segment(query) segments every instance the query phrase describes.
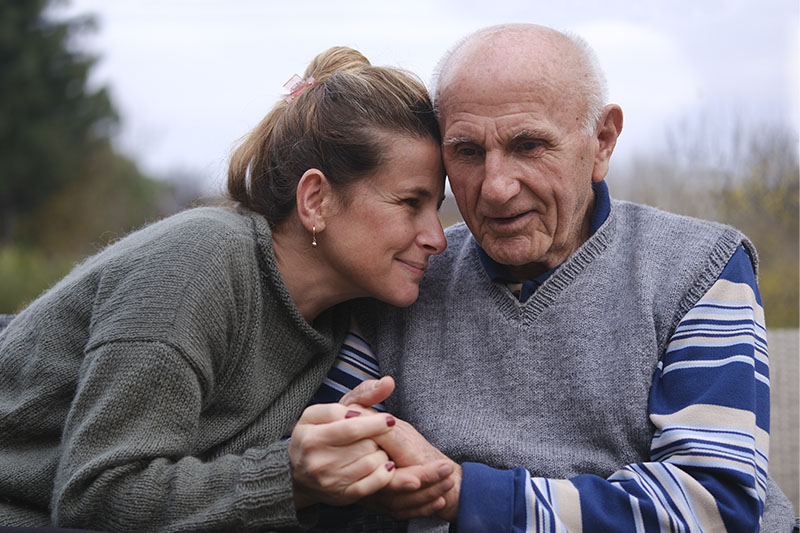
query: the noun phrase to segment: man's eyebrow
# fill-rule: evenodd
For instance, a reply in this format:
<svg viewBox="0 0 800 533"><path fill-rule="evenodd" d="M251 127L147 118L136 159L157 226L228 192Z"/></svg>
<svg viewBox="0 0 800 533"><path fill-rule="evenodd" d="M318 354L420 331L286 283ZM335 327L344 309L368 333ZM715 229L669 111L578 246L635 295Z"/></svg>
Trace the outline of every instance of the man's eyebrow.
<svg viewBox="0 0 800 533"><path fill-rule="evenodd" d="M509 141L514 142L523 139L535 139L547 142L551 141L552 139L551 133L545 130L537 129L523 129L514 134ZM442 142L442 146L450 146L463 143L481 145L473 138L465 136L454 136L446 138Z"/></svg>
<svg viewBox="0 0 800 533"><path fill-rule="evenodd" d="M512 136L511 140L516 141L520 139L540 139L545 141L550 140L551 136L549 133L543 130L533 129L525 129L518 132Z"/></svg>
<svg viewBox="0 0 800 533"><path fill-rule="evenodd" d="M477 144L475 140L469 137L463 136L454 136L445 139L441 142L443 146L450 146L456 144L462 143L466 143Z"/></svg>

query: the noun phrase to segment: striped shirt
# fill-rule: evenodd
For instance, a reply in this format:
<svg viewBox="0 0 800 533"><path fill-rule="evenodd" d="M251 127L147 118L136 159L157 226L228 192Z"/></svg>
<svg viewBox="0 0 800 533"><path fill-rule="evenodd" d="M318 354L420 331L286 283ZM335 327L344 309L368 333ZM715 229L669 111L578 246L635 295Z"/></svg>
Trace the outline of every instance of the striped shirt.
<svg viewBox="0 0 800 533"><path fill-rule="evenodd" d="M464 463L458 522L458 531L637 531L756 531L764 503L768 455L769 407L769 376L764 312L748 255L740 246L714 285L680 321L654 377L650 395L649 416L656 429L651 446L649 462L625 465L607 479L592 475L581 475L564 481L533 477L526 469L500 470L474 463Z"/></svg>
<svg viewBox="0 0 800 533"><path fill-rule="evenodd" d="M351 324L351 328L344 341L334 365L330 370L320 387L310 401L309 405L320 403L337 403L343 395L350 391L366 379L379 379L382 375L372 351L355 324ZM380 411L386 410L383 404L377 404L372 407Z"/></svg>

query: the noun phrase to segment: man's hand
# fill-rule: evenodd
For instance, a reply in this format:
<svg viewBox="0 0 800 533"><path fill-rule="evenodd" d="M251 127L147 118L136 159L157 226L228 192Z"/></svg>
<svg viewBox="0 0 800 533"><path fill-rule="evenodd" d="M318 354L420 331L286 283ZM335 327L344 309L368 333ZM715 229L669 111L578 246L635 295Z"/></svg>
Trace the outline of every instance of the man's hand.
<svg viewBox="0 0 800 533"><path fill-rule="evenodd" d="M460 465L452 461L431 444L412 426L398 418L394 430L375 437L374 441L398 467L395 477L381 490L366 500L367 505L377 511L390 514L399 519L436 515L445 520L454 521L457 516L462 473ZM395 389L394 379L386 376L378 380L366 380L341 398L340 403L358 409L385 401ZM419 480L418 486L412 490L415 478Z"/></svg>
<svg viewBox="0 0 800 533"><path fill-rule="evenodd" d="M384 401L392 394L395 388L395 382L391 376L385 376L378 380L366 380L362 382L355 388L343 396L338 402L344 405L351 405L356 404L365 407L369 407Z"/></svg>
<svg viewBox="0 0 800 533"><path fill-rule="evenodd" d="M403 420L397 419L394 431L374 437L374 440L398 466L409 468L415 465L436 465L442 473L450 469L452 473L443 480L411 492L395 483L397 476L382 489L365 501L374 509L381 512L386 512L399 519L406 519L434 514L443 519L452 522L457 518L462 473L461 466L451 460L430 443L412 426Z"/></svg>

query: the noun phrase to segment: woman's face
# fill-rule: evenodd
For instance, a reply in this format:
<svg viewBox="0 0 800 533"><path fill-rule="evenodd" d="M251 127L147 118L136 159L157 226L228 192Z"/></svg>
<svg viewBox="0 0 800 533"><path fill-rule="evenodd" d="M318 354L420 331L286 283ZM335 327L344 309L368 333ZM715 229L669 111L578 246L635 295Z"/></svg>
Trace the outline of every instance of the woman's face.
<svg viewBox="0 0 800 533"><path fill-rule="evenodd" d="M338 202L341 206L326 222L326 229L319 237L321 250L334 270L342 289L352 297L370 296L398 306L408 306L417 299L419 283L427 266L429 257L442 252L447 245L437 212L444 197L444 174L439 145L431 139L386 135L387 157L385 162L375 174L362 180L346 190L347 200Z"/></svg>

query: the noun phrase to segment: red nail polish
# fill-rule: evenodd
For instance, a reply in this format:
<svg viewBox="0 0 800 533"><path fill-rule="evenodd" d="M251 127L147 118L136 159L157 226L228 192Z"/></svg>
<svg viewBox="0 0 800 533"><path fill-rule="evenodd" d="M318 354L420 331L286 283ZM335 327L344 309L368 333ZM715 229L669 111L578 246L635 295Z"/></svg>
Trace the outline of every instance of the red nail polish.
<svg viewBox="0 0 800 533"><path fill-rule="evenodd" d="M390 416L387 416L386 420L387 426L391 427L394 426L396 422L394 418Z"/></svg>
<svg viewBox="0 0 800 533"><path fill-rule="evenodd" d="M345 416L345 418L351 418L355 417L360 416L361 413L357 411L352 410L348 410Z"/></svg>
<svg viewBox="0 0 800 533"><path fill-rule="evenodd" d="M395 463L391 461L385 464L385 469L386 467L387 471L392 471L395 467Z"/></svg>

